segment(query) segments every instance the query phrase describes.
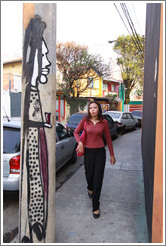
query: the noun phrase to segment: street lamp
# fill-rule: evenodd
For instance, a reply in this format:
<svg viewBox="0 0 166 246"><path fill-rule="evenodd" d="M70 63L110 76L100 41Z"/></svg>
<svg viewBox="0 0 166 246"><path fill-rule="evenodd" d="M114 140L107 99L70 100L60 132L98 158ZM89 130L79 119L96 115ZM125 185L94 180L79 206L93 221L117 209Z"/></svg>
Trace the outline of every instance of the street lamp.
<svg viewBox="0 0 166 246"><path fill-rule="evenodd" d="M117 42L122 44L127 45L131 47L135 47L132 45L130 45L126 43L116 40L112 40L110 41L109 39L108 43L112 43L116 41Z"/></svg>

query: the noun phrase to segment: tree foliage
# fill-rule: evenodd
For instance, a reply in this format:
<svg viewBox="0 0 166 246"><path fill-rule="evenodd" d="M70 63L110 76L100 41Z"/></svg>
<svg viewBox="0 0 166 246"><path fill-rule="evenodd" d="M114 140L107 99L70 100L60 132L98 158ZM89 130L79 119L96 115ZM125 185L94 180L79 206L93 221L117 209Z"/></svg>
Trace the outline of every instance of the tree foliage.
<svg viewBox="0 0 166 246"><path fill-rule="evenodd" d="M101 77L103 75L108 75L109 67L108 65L104 64L102 59L101 56L97 55L96 56L89 54L88 49L88 47L83 45L79 45L74 42L67 42L65 43L58 43L57 46L56 58L57 60L57 66L59 70L62 73L63 77L63 81L66 83L61 83L60 86L61 90L63 93L63 95L69 96L70 94L74 98L76 92L76 97L79 97L81 93L85 91L91 82L87 79L91 72L91 77L95 78L99 73ZM77 81L81 79L82 80L86 80L86 83L80 84L78 86ZM90 71L91 67L94 71L92 75L92 69L90 73Z"/></svg>
<svg viewBox="0 0 166 246"><path fill-rule="evenodd" d="M125 103L128 103L130 100L130 94L135 85L138 84L142 87L143 86L144 66L144 37L139 35L138 34L139 42L140 40L139 46L134 43L133 37L129 36L121 35L123 36L119 36L117 40L115 41L113 49L119 55L117 59L117 64L120 65L122 78L126 88L125 93Z"/></svg>
<svg viewBox="0 0 166 246"><path fill-rule="evenodd" d="M114 111L118 109L118 105L117 94L113 95L108 95L106 96L109 102L110 110L113 110Z"/></svg>
<svg viewBox="0 0 166 246"><path fill-rule="evenodd" d="M70 115L74 113L79 112L80 108L83 112L85 106L87 105L88 101L88 99L86 98L73 98L67 97L66 99L67 103L70 107Z"/></svg>

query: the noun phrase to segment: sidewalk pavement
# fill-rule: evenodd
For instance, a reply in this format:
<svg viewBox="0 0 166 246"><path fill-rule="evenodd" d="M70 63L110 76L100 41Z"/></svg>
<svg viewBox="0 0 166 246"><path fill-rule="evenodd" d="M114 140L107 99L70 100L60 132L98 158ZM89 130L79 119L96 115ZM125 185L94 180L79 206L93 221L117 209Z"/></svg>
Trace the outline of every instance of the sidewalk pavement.
<svg viewBox="0 0 166 246"><path fill-rule="evenodd" d="M117 243L148 243L148 234L146 221L144 197L144 191L142 165L141 146L141 129L124 134L112 142L116 159L116 164L113 166L109 164L110 157L106 146L107 158L103 184L100 200L100 218L94 220L92 213L92 201L88 196L86 186L87 188L84 171L84 165L56 192L56 243L100 243L104 244ZM11 243L19 241L15 238Z"/></svg>

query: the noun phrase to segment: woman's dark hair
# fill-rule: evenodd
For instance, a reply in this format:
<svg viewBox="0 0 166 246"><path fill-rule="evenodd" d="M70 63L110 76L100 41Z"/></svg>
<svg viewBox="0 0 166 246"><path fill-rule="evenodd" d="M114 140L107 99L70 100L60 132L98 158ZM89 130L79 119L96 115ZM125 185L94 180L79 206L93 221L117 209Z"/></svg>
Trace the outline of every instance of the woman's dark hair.
<svg viewBox="0 0 166 246"><path fill-rule="evenodd" d="M37 15L35 15L35 17L31 19L29 24L27 28L26 28L24 41L23 54L23 77L26 76L26 83L29 83L31 80L33 72L34 64L35 53L38 48L38 76L42 75L41 74L42 68L42 49L43 33L46 27L46 26L45 22L41 21L41 17ZM28 46L32 47L31 48L29 56L29 60L27 57L28 53Z"/></svg>
<svg viewBox="0 0 166 246"><path fill-rule="evenodd" d="M100 103L96 101L91 101L88 106L88 111L87 120L89 121L91 118L90 110L90 106L93 102L94 103L98 106L98 115L97 119L100 120L102 119L102 109Z"/></svg>

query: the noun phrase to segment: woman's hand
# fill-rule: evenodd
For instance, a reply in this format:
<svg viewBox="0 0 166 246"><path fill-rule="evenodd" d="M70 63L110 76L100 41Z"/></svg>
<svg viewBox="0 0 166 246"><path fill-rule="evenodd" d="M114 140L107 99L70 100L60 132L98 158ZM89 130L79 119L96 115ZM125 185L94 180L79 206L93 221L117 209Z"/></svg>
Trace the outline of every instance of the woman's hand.
<svg viewBox="0 0 166 246"><path fill-rule="evenodd" d="M81 142L80 141L77 147L78 153L84 152L83 151L83 143Z"/></svg>
<svg viewBox="0 0 166 246"><path fill-rule="evenodd" d="M116 160L114 156L111 156L110 159L110 164L114 165L116 161Z"/></svg>

